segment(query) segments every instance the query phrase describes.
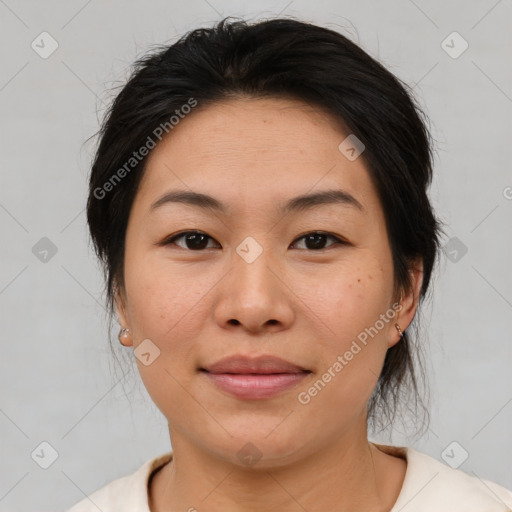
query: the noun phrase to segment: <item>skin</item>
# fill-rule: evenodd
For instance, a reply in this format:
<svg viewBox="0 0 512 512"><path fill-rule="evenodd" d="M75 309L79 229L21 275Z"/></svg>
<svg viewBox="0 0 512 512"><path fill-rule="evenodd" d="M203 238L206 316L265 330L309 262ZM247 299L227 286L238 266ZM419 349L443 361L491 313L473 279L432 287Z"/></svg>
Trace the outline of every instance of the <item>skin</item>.
<svg viewBox="0 0 512 512"><path fill-rule="evenodd" d="M306 406L298 402L298 393L307 390L349 347L358 334L368 328L400 298L393 297L393 265L383 211L362 156L350 162L337 148L347 135L340 124L324 112L297 100L238 98L194 110L150 153L145 174L131 210L126 236L124 282L116 301L120 323L131 330L124 344L135 349L147 338L159 348L161 354L147 367L137 359L139 371L150 396L168 421L174 459L155 474L150 487L150 510L267 511L390 510L397 499L405 475L406 461L381 451L367 440L367 403L381 371L387 349L400 341L395 322L405 330L415 316L422 276L420 261L411 272L414 288L401 296L401 310ZM197 369L232 354L277 356L312 371L298 386L266 400L240 400L220 391ZM282 215L276 206L298 195L334 188L353 194L365 210L342 204L321 205L307 211ZM207 193L227 205L227 215L186 204L168 203L152 211L150 207L164 192L175 189ZM207 247L196 251L183 237L166 246L158 244L177 232L198 230L208 235ZM264 251L250 264L240 257L235 248L250 235ZM321 230L348 242L344 245L327 236L318 250L307 245L303 235ZM236 454L250 441L263 456L250 468Z"/></svg>

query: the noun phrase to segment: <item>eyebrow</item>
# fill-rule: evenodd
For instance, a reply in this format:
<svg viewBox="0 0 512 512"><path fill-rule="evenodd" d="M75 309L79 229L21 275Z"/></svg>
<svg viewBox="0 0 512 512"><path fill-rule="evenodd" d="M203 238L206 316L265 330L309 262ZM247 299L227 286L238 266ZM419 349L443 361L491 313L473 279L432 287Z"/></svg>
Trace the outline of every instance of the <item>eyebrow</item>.
<svg viewBox="0 0 512 512"><path fill-rule="evenodd" d="M278 209L283 214L288 214L292 212L299 212L306 211L320 205L338 204L340 205L354 207L364 213L364 208L360 202L351 194L340 189L332 189L298 196L289 200ZM154 211L165 204L172 203L178 203L192 205L204 209L211 209L220 213L226 214L227 210L226 206L217 199L209 195L192 191L180 190L174 190L166 193L150 206L150 211Z"/></svg>

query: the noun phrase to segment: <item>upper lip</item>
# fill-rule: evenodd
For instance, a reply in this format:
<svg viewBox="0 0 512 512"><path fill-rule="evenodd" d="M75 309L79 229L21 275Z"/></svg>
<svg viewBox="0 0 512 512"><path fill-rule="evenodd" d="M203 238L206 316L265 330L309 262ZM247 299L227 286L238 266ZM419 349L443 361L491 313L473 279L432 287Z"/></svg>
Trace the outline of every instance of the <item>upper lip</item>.
<svg viewBox="0 0 512 512"><path fill-rule="evenodd" d="M264 356L252 357L241 355L234 355L222 359L210 365L201 368L201 370L205 370L210 373L221 374L225 373L242 374L269 374L309 372L309 370L277 357L273 356Z"/></svg>

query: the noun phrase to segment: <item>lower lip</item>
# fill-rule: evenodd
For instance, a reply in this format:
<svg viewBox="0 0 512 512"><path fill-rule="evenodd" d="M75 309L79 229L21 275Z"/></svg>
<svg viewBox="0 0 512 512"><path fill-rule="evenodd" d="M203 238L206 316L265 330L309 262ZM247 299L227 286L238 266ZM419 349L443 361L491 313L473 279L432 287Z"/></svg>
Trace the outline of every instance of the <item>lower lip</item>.
<svg viewBox="0 0 512 512"><path fill-rule="evenodd" d="M274 374L213 374L208 372L204 372L207 377L213 381L216 386L223 390L238 398L247 399L263 399L272 397L294 386L305 378L310 372Z"/></svg>

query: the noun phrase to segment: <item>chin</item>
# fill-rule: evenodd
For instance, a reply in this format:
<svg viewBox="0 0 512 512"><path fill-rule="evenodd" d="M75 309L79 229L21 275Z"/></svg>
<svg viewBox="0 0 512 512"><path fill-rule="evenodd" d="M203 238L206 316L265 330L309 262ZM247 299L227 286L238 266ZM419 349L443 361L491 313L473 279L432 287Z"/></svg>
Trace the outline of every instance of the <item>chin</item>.
<svg viewBox="0 0 512 512"><path fill-rule="evenodd" d="M267 421L263 421L257 417L245 423L238 417L236 429L233 425L227 425L226 429L231 433L232 437L225 433L219 438L218 428L215 435L204 435L209 446L208 450L221 459L228 463L254 470L267 470L288 465L297 461L300 457L305 455L305 445L307 441L304 437L305 428L290 429L290 424L286 428L279 424L282 419L276 420L275 416ZM253 422L259 423L256 427Z"/></svg>

